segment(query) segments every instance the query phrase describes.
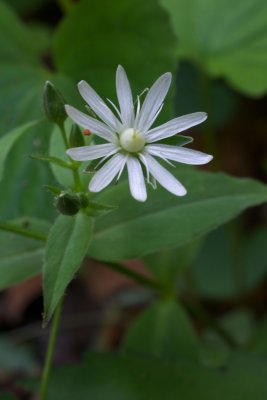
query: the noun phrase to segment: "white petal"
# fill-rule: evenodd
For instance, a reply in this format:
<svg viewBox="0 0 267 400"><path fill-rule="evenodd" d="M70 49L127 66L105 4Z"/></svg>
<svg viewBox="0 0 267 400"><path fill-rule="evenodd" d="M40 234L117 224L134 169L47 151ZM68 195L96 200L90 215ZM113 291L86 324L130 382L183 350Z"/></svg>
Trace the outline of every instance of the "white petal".
<svg viewBox="0 0 267 400"><path fill-rule="evenodd" d="M66 152L73 160L79 161L83 161L92 160L107 156L109 153L110 155L114 152L118 151L119 149L118 147L112 144L103 144L99 145L95 145L85 146L73 148L68 149Z"/></svg>
<svg viewBox="0 0 267 400"><path fill-rule="evenodd" d="M147 145L146 150L149 154L160 157L164 159L168 159L182 163L193 165L200 165L205 164L212 160L213 156L195 150L189 149L182 147L178 147L168 145L160 144L154 144L152 145Z"/></svg>
<svg viewBox="0 0 267 400"><path fill-rule="evenodd" d="M173 136L178 133L190 128L201 123L207 119L207 114L203 112L198 112L190 114L184 116L173 119L164 124L157 127L151 130L146 133L146 138L147 142L153 142L169 137Z"/></svg>
<svg viewBox="0 0 267 400"><path fill-rule="evenodd" d="M108 141L113 142L117 140L117 137L115 133L107 126L103 123L94 118L91 117L79 111L73 107L69 105L65 105L65 108L66 112L71 119L80 126L86 129L88 129L94 133L98 136Z"/></svg>
<svg viewBox="0 0 267 400"><path fill-rule="evenodd" d="M157 113L165 98L170 86L171 80L171 73L166 73L160 77L153 85L148 92L145 99L140 112L139 117L137 122L136 120L136 129L142 132L146 132L153 123L157 115Z"/></svg>
<svg viewBox="0 0 267 400"><path fill-rule="evenodd" d="M127 158L126 156L119 153L117 153L108 161L106 163L99 171L97 171L91 180L89 184L89 191L94 192L98 192L105 188L115 177L120 171L122 167L126 162Z"/></svg>
<svg viewBox="0 0 267 400"><path fill-rule="evenodd" d="M116 87L117 95L120 107L121 114L121 118L123 123L124 128L128 128L132 126L134 116L134 112L132 94L131 88L125 71L122 66L119 65L117 69L116 76Z"/></svg>
<svg viewBox="0 0 267 400"><path fill-rule="evenodd" d="M104 102L101 98L88 83L84 81L80 81L78 85L78 88L81 95L88 104L97 115L101 119L114 130L118 130L121 125L117 118L116 117Z"/></svg>
<svg viewBox="0 0 267 400"><path fill-rule="evenodd" d="M140 163L136 158L132 157L128 157L127 161L127 165L129 182L130 190L133 197L137 200L142 202L146 201L147 197L146 188L142 169Z"/></svg>
<svg viewBox="0 0 267 400"><path fill-rule="evenodd" d="M147 154L145 154L146 161L150 172L159 183L162 186L170 192L178 196L184 196L187 192L183 185L166 169L159 164L153 157Z"/></svg>

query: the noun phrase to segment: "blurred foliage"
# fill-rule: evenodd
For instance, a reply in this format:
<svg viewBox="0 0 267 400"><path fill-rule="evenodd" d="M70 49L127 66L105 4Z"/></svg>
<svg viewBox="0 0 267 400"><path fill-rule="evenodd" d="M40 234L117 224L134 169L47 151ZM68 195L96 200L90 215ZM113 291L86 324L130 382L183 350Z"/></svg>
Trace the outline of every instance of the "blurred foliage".
<svg viewBox="0 0 267 400"><path fill-rule="evenodd" d="M179 58L189 60L195 63L212 77L223 77L237 89L248 95L259 96L266 93L267 87L266 65L267 61L267 34L266 30L267 4L264 0L240 0L233 2L226 0L190 0L160 0L161 4L169 11L173 28L179 40L177 52Z"/></svg>
<svg viewBox="0 0 267 400"><path fill-rule="evenodd" d="M198 399L203 400L222 400L226 398L230 400L251 400L256 392L262 399L267 395L266 379L266 361L260 357L250 356L246 354L239 354L232 358L231 365L222 371L209 368L204 368L190 363L182 362L176 364L163 362L156 363L152 360L134 357L120 357L112 355L101 355L89 354L84 362L80 365L63 367L53 373L48 399L69 400L74 396L81 399L91 397L97 400L109 399L124 400L138 399L143 400L150 398L157 400L164 398L171 399L181 396L188 400Z"/></svg>
<svg viewBox="0 0 267 400"><path fill-rule="evenodd" d="M243 237L232 231L231 226L226 228L222 228L210 234L206 239L196 261L194 262L193 267L195 282L199 292L204 296L211 298L229 298L238 296L243 292L255 288L267 275L267 266L266 249L267 231L266 227L258 228Z"/></svg>

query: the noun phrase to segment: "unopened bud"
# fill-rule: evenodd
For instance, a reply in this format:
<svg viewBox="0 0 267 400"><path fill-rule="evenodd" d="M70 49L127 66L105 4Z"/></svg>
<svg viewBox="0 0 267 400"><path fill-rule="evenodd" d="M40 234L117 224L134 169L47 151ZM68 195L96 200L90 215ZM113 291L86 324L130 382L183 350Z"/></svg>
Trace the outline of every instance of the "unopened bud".
<svg viewBox="0 0 267 400"><path fill-rule="evenodd" d="M59 212L62 214L71 216L77 214L81 208L86 208L88 204L88 199L86 195L82 193L73 193L63 192L55 198L55 205Z"/></svg>
<svg viewBox="0 0 267 400"><path fill-rule="evenodd" d="M62 125L67 117L64 106L66 102L61 94L56 88L50 81L46 81L44 89L43 99L44 109L47 117L50 121L55 123L58 125Z"/></svg>
<svg viewBox="0 0 267 400"><path fill-rule="evenodd" d="M73 124L71 130L69 139L69 143L70 147L80 147L85 145L84 137L83 136L79 127L75 124Z"/></svg>

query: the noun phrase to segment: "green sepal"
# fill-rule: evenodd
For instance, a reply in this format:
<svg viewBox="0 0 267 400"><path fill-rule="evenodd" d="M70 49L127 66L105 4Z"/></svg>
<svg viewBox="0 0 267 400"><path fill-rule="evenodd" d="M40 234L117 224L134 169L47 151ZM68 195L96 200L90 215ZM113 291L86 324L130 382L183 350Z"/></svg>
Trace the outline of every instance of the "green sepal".
<svg viewBox="0 0 267 400"><path fill-rule="evenodd" d="M37 154L39 155L30 155L30 158L37 160L43 161L55 164L64 168L71 169L72 169L71 165L66 162L63 160L59 158L52 156L45 155L41 155Z"/></svg>
<svg viewBox="0 0 267 400"><path fill-rule="evenodd" d="M83 211L89 216L94 217L98 217L106 214L116 210L118 207L116 206L106 205L93 202L90 201L88 205Z"/></svg>
<svg viewBox="0 0 267 400"><path fill-rule="evenodd" d="M85 107L86 110L89 115L94 118L98 119L98 117L90 106L86 104Z"/></svg>
<svg viewBox="0 0 267 400"><path fill-rule="evenodd" d="M81 147L85 145L85 141L81 131L79 127L75 124L73 124L71 128L69 139L69 143L70 147Z"/></svg>
<svg viewBox="0 0 267 400"><path fill-rule="evenodd" d="M47 117L50 121L55 123L60 126L63 124L67 117L66 111L64 106L66 103L62 95L50 81L46 81L44 88L43 99L44 110Z"/></svg>
<svg viewBox="0 0 267 400"><path fill-rule="evenodd" d="M61 192L55 199L55 206L60 213L64 215L68 215L71 216L76 215L79 211L80 209L85 208L88 206L88 197L83 193L79 193Z"/></svg>
<svg viewBox="0 0 267 400"><path fill-rule="evenodd" d="M157 144L163 144L175 146L183 146L194 141L192 137L180 135L179 134L162 140L157 142Z"/></svg>
<svg viewBox="0 0 267 400"><path fill-rule="evenodd" d="M51 185L47 184L43 186L46 190L57 196L61 193L62 189L58 187Z"/></svg>
<svg viewBox="0 0 267 400"><path fill-rule="evenodd" d="M92 160L88 165L83 171L85 173L90 174L95 173L98 169L97 167L100 163L99 159L95 159L97 160Z"/></svg>

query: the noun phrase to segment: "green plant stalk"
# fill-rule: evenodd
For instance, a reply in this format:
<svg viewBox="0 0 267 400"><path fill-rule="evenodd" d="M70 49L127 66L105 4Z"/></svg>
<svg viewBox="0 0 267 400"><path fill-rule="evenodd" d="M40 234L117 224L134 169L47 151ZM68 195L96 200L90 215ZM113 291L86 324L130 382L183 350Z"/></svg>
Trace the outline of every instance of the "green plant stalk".
<svg viewBox="0 0 267 400"><path fill-rule="evenodd" d="M63 141L66 149L70 148L69 147L67 137L66 131L64 126L64 122L62 125L59 125L60 130Z"/></svg>
<svg viewBox="0 0 267 400"><path fill-rule="evenodd" d="M77 163L75 162L70 158L69 157L71 164L71 168L72 170L74 183L76 191L80 191L81 189L81 183L78 169L77 168ZM64 124L63 124L59 126L62 137L66 150L69 148L69 145L65 128Z"/></svg>
<svg viewBox="0 0 267 400"><path fill-rule="evenodd" d="M105 266L122 274L132 279L143 286L158 291L156 292L162 291L163 287L160 283L149 278L136 272L133 270L120 264L112 262L105 262Z"/></svg>
<svg viewBox="0 0 267 400"><path fill-rule="evenodd" d="M46 241L47 237L46 235L40 232L27 229L10 223L4 222L0 222L0 229L5 231L10 232L41 241Z"/></svg>
<svg viewBox="0 0 267 400"><path fill-rule="evenodd" d="M42 374L40 389L40 400L46 400L47 396L48 385L51 368L52 364L53 356L59 325L61 315L62 307L63 300L61 300L56 309L52 322L51 330L49 340L48 346L46 354L45 362Z"/></svg>

